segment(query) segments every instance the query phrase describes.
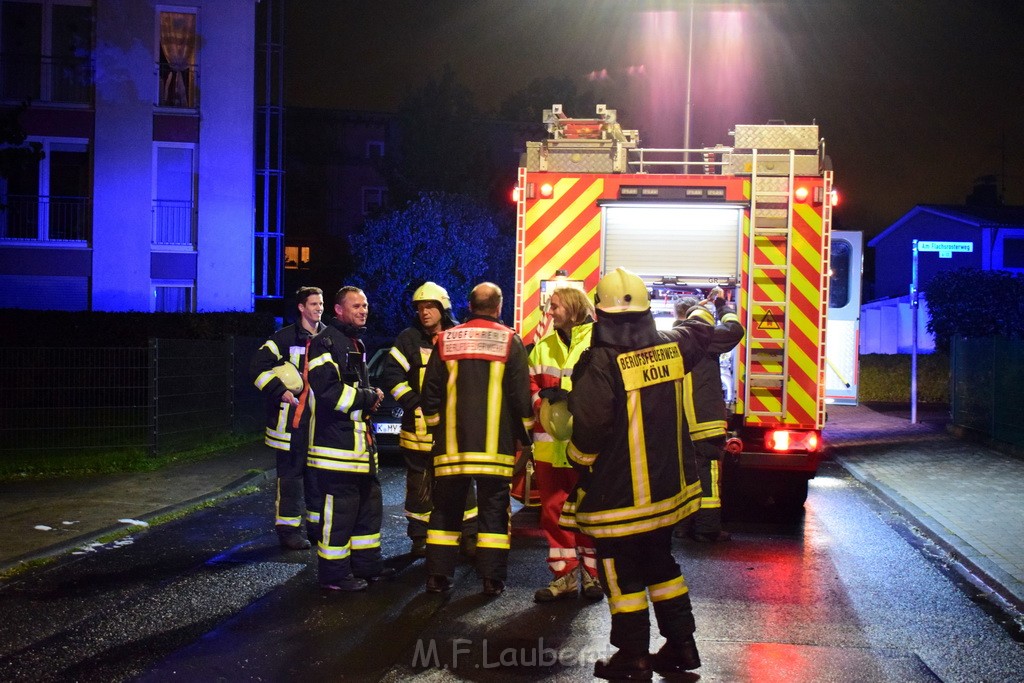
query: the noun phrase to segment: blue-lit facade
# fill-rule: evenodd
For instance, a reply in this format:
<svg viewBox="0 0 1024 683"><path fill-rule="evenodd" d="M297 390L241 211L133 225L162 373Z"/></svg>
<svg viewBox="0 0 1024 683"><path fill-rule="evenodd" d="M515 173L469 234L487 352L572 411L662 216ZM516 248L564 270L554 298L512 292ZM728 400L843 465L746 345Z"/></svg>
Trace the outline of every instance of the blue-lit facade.
<svg viewBox="0 0 1024 683"><path fill-rule="evenodd" d="M19 120L30 141L41 144L46 158L0 182L0 283L0 307L111 311L252 311L254 302L254 73L256 0L181 0L169 5L139 0L0 0L0 108L31 101Z"/></svg>

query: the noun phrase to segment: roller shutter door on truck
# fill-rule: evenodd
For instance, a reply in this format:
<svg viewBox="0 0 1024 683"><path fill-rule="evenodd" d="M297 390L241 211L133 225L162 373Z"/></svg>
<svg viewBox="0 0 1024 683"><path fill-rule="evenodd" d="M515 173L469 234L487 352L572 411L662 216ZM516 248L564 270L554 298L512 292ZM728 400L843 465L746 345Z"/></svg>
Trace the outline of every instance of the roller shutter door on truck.
<svg viewBox="0 0 1024 683"><path fill-rule="evenodd" d="M623 267L636 273L648 282L665 277L678 277L681 282L700 283L738 281L743 207L721 206L697 206L680 204L648 205L610 203L602 206L603 215L602 272L608 272L617 267Z"/></svg>

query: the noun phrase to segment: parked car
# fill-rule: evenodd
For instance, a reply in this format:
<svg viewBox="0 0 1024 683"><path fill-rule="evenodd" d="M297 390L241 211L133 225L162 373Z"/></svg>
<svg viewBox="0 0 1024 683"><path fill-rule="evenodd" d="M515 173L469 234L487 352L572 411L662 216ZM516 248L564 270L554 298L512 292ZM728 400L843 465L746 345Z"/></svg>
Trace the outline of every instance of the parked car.
<svg viewBox="0 0 1024 683"><path fill-rule="evenodd" d="M373 416L378 449L382 453L397 453L399 449L399 435L401 427L401 420L404 412L402 406L384 389L382 375L385 361L392 347L388 346L379 349L373 353L368 364L368 372L371 385L382 389L385 393L381 406Z"/></svg>

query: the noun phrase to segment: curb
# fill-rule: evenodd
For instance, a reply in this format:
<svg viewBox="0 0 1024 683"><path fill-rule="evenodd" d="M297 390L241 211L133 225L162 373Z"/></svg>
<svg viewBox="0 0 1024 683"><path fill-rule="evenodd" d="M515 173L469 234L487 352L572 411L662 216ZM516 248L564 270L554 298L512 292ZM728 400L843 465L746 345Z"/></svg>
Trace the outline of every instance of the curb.
<svg viewBox="0 0 1024 683"><path fill-rule="evenodd" d="M1007 579L1013 579L997 567L986 567L967 555L957 547L956 540L967 546L959 537L942 532L937 521L898 493L839 456L833 456L834 461L838 463L856 479L889 506L916 524L921 534L948 554L953 561L952 568L959 576L989 596L992 600L1006 609L1016 612L1018 616L1024 611L1024 596L1017 594L1006 586Z"/></svg>
<svg viewBox="0 0 1024 683"><path fill-rule="evenodd" d="M204 503L215 502L228 497L248 486L272 480L276 477L276 469L272 468L258 473L244 475L217 490L191 498L136 517L139 521L147 521ZM131 527L132 526L118 523L74 538L68 539L42 549L30 552L0 563L0 575L27 563L63 555L97 539Z"/></svg>

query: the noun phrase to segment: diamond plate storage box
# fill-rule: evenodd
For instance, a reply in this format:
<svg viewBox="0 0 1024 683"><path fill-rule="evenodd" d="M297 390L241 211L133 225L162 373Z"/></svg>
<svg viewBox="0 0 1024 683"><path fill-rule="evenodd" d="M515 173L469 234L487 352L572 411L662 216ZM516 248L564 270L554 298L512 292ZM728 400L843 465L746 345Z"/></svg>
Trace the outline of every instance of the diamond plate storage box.
<svg viewBox="0 0 1024 683"><path fill-rule="evenodd" d="M734 149L784 150L817 150L819 145L818 130L818 125L775 125L771 124L753 125L746 124L735 126L734 137Z"/></svg>

